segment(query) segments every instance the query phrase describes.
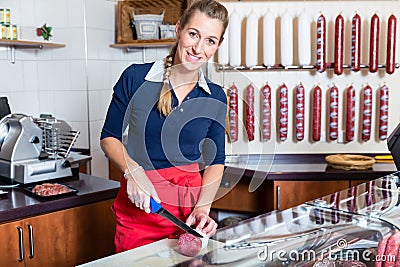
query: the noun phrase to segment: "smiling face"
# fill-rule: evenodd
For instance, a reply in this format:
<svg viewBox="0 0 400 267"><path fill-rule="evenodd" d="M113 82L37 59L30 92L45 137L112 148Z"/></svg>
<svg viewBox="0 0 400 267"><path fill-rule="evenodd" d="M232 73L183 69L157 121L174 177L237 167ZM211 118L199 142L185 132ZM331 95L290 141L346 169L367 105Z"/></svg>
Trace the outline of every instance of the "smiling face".
<svg viewBox="0 0 400 267"><path fill-rule="evenodd" d="M176 33L179 40L174 60L174 64L183 64L182 66L189 71L192 70L197 70L215 54L221 42L221 36L223 32L223 24L220 20L211 18L204 13L197 11L191 17L187 24L182 29L179 21L176 26Z"/></svg>

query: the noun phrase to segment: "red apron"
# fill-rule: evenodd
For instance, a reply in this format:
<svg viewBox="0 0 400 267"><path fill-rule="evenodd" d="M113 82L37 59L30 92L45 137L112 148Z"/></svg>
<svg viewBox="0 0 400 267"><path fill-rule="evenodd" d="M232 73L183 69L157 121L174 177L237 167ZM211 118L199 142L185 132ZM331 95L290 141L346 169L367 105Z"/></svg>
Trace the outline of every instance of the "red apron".
<svg viewBox="0 0 400 267"><path fill-rule="evenodd" d="M151 243L180 233L182 231L168 220L157 214L147 214L130 201L127 195L126 188L127 184L126 179L122 177L120 181L120 189L116 199L113 205L113 210L116 216L116 232L114 240L117 253ZM163 169L146 171L147 175L152 182L162 203L162 206L183 221L186 221L198 199L201 188L202 181L199 169L198 164L191 164L191 165L172 167Z"/></svg>

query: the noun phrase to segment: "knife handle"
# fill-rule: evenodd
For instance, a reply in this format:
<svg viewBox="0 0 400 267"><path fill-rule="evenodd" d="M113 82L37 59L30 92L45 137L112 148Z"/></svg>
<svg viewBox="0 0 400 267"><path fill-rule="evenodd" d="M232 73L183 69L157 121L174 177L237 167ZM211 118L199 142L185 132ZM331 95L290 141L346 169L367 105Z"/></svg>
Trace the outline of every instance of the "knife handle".
<svg viewBox="0 0 400 267"><path fill-rule="evenodd" d="M150 199L150 203L151 213L156 213L162 208L161 204L157 202L151 197Z"/></svg>

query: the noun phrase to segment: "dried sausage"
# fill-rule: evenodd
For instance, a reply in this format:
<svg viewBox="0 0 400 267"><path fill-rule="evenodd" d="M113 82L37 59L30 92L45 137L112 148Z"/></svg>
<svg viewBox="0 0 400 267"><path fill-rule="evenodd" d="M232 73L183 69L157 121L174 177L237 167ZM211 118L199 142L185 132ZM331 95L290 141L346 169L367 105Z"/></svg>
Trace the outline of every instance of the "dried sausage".
<svg viewBox="0 0 400 267"><path fill-rule="evenodd" d="M275 32L275 18L272 13L273 12L268 11L264 14L263 19L263 61L265 66L270 67L274 65L276 61L275 56L275 49L276 51L275 40L276 37Z"/></svg>
<svg viewBox="0 0 400 267"><path fill-rule="evenodd" d="M358 187L354 186L350 188L349 188L347 192L347 196L349 199L346 204L347 204L347 206L349 213L347 216L347 221L352 221L352 215L355 211L356 207L356 200L357 188Z"/></svg>
<svg viewBox="0 0 400 267"><path fill-rule="evenodd" d="M334 60L334 72L336 75L340 75L343 73L343 69L344 43L344 20L343 16L340 14L336 17L335 22L335 39Z"/></svg>
<svg viewBox="0 0 400 267"><path fill-rule="evenodd" d="M262 101L262 133L263 141L267 141L270 140L271 132L271 89L270 87L267 83L262 89L263 100Z"/></svg>
<svg viewBox="0 0 400 267"><path fill-rule="evenodd" d="M331 195L331 199L330 201L332 206L330 207L334 210L331 211L331 223L334 224L338 223L340 219L340 216L338 211L337 211L339 207L340 194L339 192L335 192L335 193Z"/></svg>
<svg viewBox="0 0 400 267"><path fill-rule="evenodd" d="M309 18L306 12L302 12L298 18L298 32L302 34L298 34L298 52L299 64L303 66L308 65L310 65L311 61L311 31Z"/></svg>
<svg viewBox="0 0 400 267"><path fill-rule="evenodd" d="M296 106L295 104L296 109L295 113L296 119L295 117L296 134L296 138L299 142L300 141L304 139L304 105L305 97L304 88L302 84L301 83L297 86L296 91Z"/></svg>
<svg viewBox="0 0 400 267"><path fill-rule="evenodd" d="M235 84L234 84L228 89L229 95L229 132L230 142L234 142L238 140L238 90Z"/></svg>
<svg viewBox="0 0 400 267"><path fill-rule="evenodd" d="M396 24L397 20L395 15L392 14L389 18L388 21L387 42L387 48L386 67L386 71L389 75L390 74L394 73L395 67L395 58L396 38Z"/></svg>
<svg viewBox="0 0 400 267"><path fill-rule="evenodd" d="M285 12L281 17L281 64L284 66L289 66L293 64L293 20L291 15L287 12Z"/></svg>
<svg viewBox="0 0 400 267"><path fill-rule="evenodd" d="M377 255L376 259L378 260L375 263L375 267L382 267L383 263L383 259L385 258L385 252L387 244L389 237L382 240L378 243Z"/></svg>
<svg viewBox="0 0 400 267"><path fill-rule="evenodd" d="M366 141L370 140L371 133L372 113L372 100L373 94L372 89L368 84L363 90L363 97L362 118L362 126L361 137L362 141Z"/></svg>
<svg viewBox="0 0 400 267"><path fill-rule="evenodd" d="M347 90L346 105L346 129L345 134L347 143L348 142L353 141L354 137L355 127L355 101L356 99L354 86L350 85Z"/></svg>
<svg viewBox="0 0 400 267"><path fill-rule="evenodd" d="M379 103L380 101L379 118L379 139L384 141L387 137L388 128L389 108L389 89L385 83L379 90L379 94L380 98Z"/></svg>
<svg viewBox="0 0 400 267"><path fill-rule="evenodd" d="M375 181L370 181L368 182L367 183L367 193L365 197L366 197L366 203L367 207L372 206L374 203L375 205L375 195L374 193Z"/></svg>
<svg viewBox="0 0 400 267"><path fill-rule="evenodd" d="M338 89L335 85L330 88L329 93L329 136L330 140L337 140L338 136L338 124L339 104L339 93Z"/></svg>
<svg viewBox="0 0 400 267"><path fill-rule="evenodd" d="M400 245L400 232L396 232L396 233L390 236L387 242L385 252L385 260L383 263L383 267L395 266L396 259Z"/></svg>
<svg viewBox="0 0 400 267"><path fill-rule="evenodd" d="M246 23L246 31L245 60L246 66L250 68L256 66L257 64L258 41L258 18L254 11L253 11L247 16Z"/></svg>
<svg viewBox="0 0 400 267"><path fill-rule="evenodd" d="M375 72L378 70L379 50L379 41L380 21L378 14L374 14L371 19L370 32L370 52L369 67L369 71L371 72Z"/></svg>
<svg viewBox="0 0 400 267"><path fill-rule="evenodd" d="M249 142L254 140L254 87L250 84L249 84L246 89L246 131L248 138Z"/></svg>
<svg viewBox="0 0 400 267"><path fill-rule="evenodd" d="M317 46L316 63L316 67L317 71L323 73L326 69L326 21L325 16L322 14L318 17L317 22Z"/></svg>
<svg viewBox="0 0 400 267"><path fill-rule="evenodd" d="M314 87L313 94L313 101L312 106L313 114L312 119L313 117L312 124L312 137L313 141L319 141L321 136L321 123L322 95L322 91L321 89L318 85Z"/></svg>
<svg viewBox="0 0 400 267"><path fill-rule="evenodd" d="M351 48L351 69L354 71L358 71L360 70L361 46L361 20L360 16L356 13L353 17L352 20L352 27Z"/></svg>
<svg viewBox="0 0 400 267"><path fill-rule="evenodd" d="M181 254L189 257L193 257L200 252L200 251L202 247L202 241L200 238L188 233L184 233L179 236L178 243L178 250Z"/></svg>
<svg viewBox="0 0 400 267"><path fill-rule="evenodd" d="M279 91L279 97L280 95L279 102L279 137L281 141L285 141L287 139L288 129L288 90L285 84L284 83L280 86Z"/></svg>

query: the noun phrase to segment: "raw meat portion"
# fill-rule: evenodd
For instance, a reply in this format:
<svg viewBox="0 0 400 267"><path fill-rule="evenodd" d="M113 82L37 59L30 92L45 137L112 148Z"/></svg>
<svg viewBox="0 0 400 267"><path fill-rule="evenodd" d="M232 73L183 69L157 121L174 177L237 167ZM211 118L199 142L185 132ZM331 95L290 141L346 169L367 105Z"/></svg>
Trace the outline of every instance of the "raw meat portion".
<svg viewBox="0 0 400 267"><path fill-rule="evenodd" d="M44 183L40 185L36 185L32 190L32 192L38 194L36 195L45 196L51 196L55 195L68 193L72 191L72 190L67 187L60 184L54 183Z"/></svg>
<svg viewBox="0 0 400 267"><path fill-rule="evenodd" d="M180 236L178 240L178 250L180 254L187 256L192 257L199 253L202 247L202 241L200 238L188 233L187 233L180 235Z"/></svg>

